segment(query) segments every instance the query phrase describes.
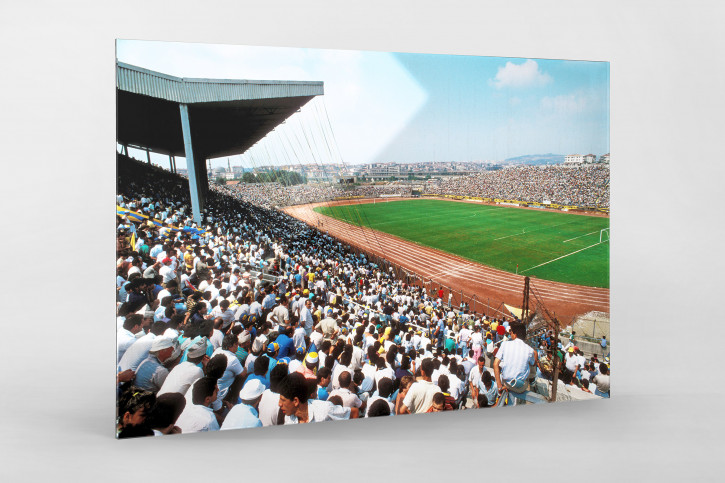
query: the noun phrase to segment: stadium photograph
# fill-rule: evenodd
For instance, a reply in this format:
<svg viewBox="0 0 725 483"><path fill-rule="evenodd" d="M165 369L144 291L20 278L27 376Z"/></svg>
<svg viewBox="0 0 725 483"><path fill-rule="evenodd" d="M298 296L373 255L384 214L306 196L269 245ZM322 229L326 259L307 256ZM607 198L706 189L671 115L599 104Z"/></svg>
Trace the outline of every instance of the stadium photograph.
<svg viewBox="0 0 725 483"><path fill-rule="evenodd" d="M610 127L608 62L334 50L118 40L116 46L116 435L119 439L436 412L497 409L487 417L511 417L502 407L610 398Z"/></svg>

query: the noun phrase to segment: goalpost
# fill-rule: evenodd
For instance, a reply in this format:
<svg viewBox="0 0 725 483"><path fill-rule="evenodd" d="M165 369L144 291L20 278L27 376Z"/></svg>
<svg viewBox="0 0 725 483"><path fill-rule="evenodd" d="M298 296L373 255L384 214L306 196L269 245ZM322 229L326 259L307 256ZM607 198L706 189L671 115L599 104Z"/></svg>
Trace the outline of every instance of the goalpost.
<svg viewBox="0 0 725 483"><path fill-rule="evenodd" d="M605 228L601 230L600 231L600 239L599 243L603 243L605 241L609 241L610 237L610 228Z"/></svg>

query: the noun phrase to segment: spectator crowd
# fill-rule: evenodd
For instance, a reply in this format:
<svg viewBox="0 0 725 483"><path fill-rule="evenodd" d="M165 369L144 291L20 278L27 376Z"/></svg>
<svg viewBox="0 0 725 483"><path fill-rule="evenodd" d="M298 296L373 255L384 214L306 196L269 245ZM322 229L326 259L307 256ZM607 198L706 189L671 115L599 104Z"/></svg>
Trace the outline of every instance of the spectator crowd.
<svg viewBox="0 0 725 483"><path fill-rule="evenodd" d="M431 194L465 196L486 198L590 207L609 208L609 167L605 165L570 167L556 166L516 166L494 171L487 171L465 176L451 176L442 178L438 183L425 183L424 193ZM241 196L242 200L268 208L327 201L340 197L411 196L412 184L396 182L381 184L360 185L347 189L326 184L285 186L275 183L241 183L229 188L231 193Z"/></svg>
<svg viewBox="0 0 725 483"><path fill-rule="evenodd" d="M327 184L317 184L285 186L277 182L270 183L242 183L228 187L225 192L230 195L253 204L267 208L272 208L327 201L342 197L376 197L389 195L404 196L411 196L411 185L390 183L386 184L357 186L350 189L345 189Z"/></svg>
<svg viewBox="0 0 725 483"><path fill-rule="evenodd" d="M530 166L512 167L494 171L486 171L472 175L446 178L438 185L426 189L427 193L458 195L542 203L546 202L565 205L608 208L610 191L609 184L610 174L609 167L605 165L571 167L557 166Z"/></svg>
<svg viewBox="0 0 725 483"><path fill-rule="evenodd" d="M341 243L283 213L261 206L226 187L210 186L200 227L191 220L186 180L161 169L118 156L118 205L161 221L163 226L127 216L117 216L117 437L128 437L231 429L478 408L521 403L525 391L540 391L552 377L554 363L561 366L561 383L575 391L609 397L608 361L586 360L572 341L564 347L550 331L529 335L523 322L506 315L487 316L449 305L443 288L431 291L406 284Z"/></svg>

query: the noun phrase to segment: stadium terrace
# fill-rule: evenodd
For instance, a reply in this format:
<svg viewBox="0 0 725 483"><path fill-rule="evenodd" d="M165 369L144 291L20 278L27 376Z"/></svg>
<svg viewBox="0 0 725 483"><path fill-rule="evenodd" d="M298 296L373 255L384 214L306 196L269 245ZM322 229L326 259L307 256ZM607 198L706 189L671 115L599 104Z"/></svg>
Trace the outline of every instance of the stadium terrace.
<svg viewBox="0 0 725 483"><path fill-rule="evenodd" d="M246 186L241 189L210 185L200 223L194 223L187 179L159 168L118 155L118 206L124 215L117 215L117 436L121 438L459 410L473 410L549 401L555 388L557 401L609 397L609 340L601 339L598 354L583 352L575 336L564 340L545 326L524 323L511 315L489 316L474 312L464 304L453 306L447 289L409 285L388 270L323 232L272 207L328 199L340 193L333 188ZM531 172L526 168L446 182L440 193L497 194L540 200L550 197L549 188L564 197L559 201L588 203L596 198L608 206L608 183L598 171L570 175L551 168ZM372 188L360 188L361 195L386 188L391 194L405 187ZM515 175L538 179L537 183L516 184ZM499 184L490 178L498 176L510 181Z"/></svg>

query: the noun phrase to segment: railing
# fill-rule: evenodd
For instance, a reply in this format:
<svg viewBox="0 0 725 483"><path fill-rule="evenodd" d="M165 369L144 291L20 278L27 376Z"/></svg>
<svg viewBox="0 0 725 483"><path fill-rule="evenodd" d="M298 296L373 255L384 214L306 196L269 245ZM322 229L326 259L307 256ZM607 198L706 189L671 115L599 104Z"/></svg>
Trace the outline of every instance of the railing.
<svg viewBox="0 0 725 483"><path fill-rule="evenodd" d="M500 393L495 407L501 407L509 405L509 396L529 404L540 404L549 402L546 397L533 391L525 391L521 393L517 393L509 390L505 390Z"/></svg>
<svg viewBox="0 0 725 483"><path fill-rule="evenodd" d="M272 275L263 269L262 271L253 270L249 270L250 276L251 279L255 278L261 273L263 274L262 280L266 282L275 283L279 282L284 276L278 276Z"/></svg>

